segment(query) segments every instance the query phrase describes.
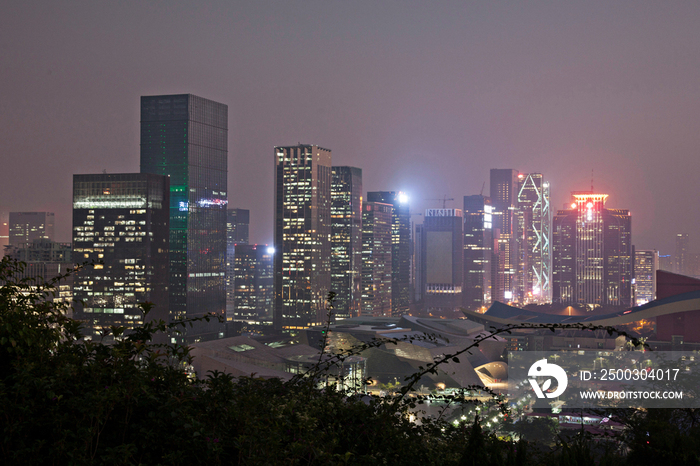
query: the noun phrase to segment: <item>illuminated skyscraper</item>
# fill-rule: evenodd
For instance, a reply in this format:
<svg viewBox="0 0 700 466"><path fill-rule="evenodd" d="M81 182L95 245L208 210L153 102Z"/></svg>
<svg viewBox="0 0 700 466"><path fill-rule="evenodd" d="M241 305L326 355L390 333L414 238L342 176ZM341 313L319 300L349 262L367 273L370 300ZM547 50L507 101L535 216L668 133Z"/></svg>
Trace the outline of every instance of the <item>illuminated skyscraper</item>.
<svg viewBox="0 0 700 466"><path fill-rule="evenodd" d="M233 280L234 284L234 297L235 305L233 311L233 320L256 320L262 318L271 317L273 305L273 266L274 248L266 245L237 244L236 250Z"/></svg>
<svg viewBox="0 0 700 466"><path fill-rule="evenodd" d="M362 237L362 315L378 316L391 316L392 308L392 205L387 203L373 202L367 202L363 204Z"/></svg>
<svg viewBox="0 0 700 466"><path fill-rule="evenodd" d="M359 315L361 299L362 243L362 169L353 167L337 166L332 168L331 209L331 276L331 289L336 292L335 311L336 318L347 318Z"/></svg>
<svg viewBox="0 0 700 466"><path fill-rule="evenodd" d="M491 270L493 243L492 229L493 215L493 209L489 198L481 195L464 196L464 285L462 294L464 307L475 312L482 307L491 303Z"/></svg>
<svg viewBox="0 0 700 466"><path fill-rule="evenodd" d="M492 271L492 300L502 302L519 301L519 294L520 288L517 281L518 257L518 244L516 240L515 219L518 196L518 171L513 169L490 169L490 196L493 207L493 235L494 243Z"/></svg>
<svg viewBox="0 0 700 466"><path fill-rule="evenodd" d="M331 289L331 188L332 178L331 151L315 145L274 147L275 165L275 238L274 277L275 289L274 324L277 331L297 330L321 323L325 319L327 294Z"/></svg>
<svg viewBox="0 0 700 466"><path fill-rule="evenodd" d="M462 304L463 268L464 253L463 214L462 209L427 209L421 232L421 287L423 291L423 302L424 312L429 315L435 316L452 317Z"/></svg>
<svg viewBox="0 0 700 466"><path fill-rule="evenodd" d="M656 299L656 272L659 268L659 255L657 250L636 250L634 267L635 277L635 305L640 306Z"/></svg>
<svg viewBox="0 0 700 466"><path fill-rule="evenodd" d="M172 319L201 317L207 314L225 315L226 307L225 283L226 247L227 167L228 109L226 105L189 94L141 97L141 172L170 176L170 315ZM208 322L197 322L193 328L187 327L186 343L223 337L226 325L213 318Z"/></svg>
<svg viewBox="0 0 700 466"><path fill-rule="evenodd" d="M0 212L0 257L2 259L5 247L9 245L9 213L5 212Z"/></svg>
<svg viewBox="0 0 700 466"><path fill-rule="evenodd" d="M9 212L9 246L18 246L29 243L36 239L54 239L54 213L48 212Z"/></svg>
<svg viewBox="0 0 700 466"><path fill-rule="evenodd" d="M236 208L227 210L227 221L226 225L227 239L226 268L226 306L227 320L232 319L235 305L234 298L234 284L235 250L236 244L248 244L249 240L249 210Z"/></svg>
<svg viewBox="0 0 700 466"><path fill-rule="evenodd" d="M674 258L674 272L683 275L692 275L688 267L689 243L689 235L686 233L676 234L676 246Z"/></svg>
<svg viewBox="0 0 700 466"><path fill-rule="evenodd" d="M618 209L605 209L605 203L608 195L585 192L573 192L571 209L559 210L553 222L553 301L558 302L603 305L630 306L632 298L632 290L631 286L633 262L631 235L631 217L628 210Z"/></svg>
<svg viewBox="0 0 700 466"><path fill-rule="evenodd" d="M378 202L392 204L392 315L399 316L408 313L410 302L411 246L411 223L410 210L407 196L401 192L367 192L367 198L368 202Z"/></svg>
<svg viewBox="0 0 700 466"><path fill-rule="evenodd" d="M92 261L103 263L81 269L74 274L73 293L77 303L74 309L74 318L85 322L86 336L97 339L108 326L121 326L129 329L144 321L138 303L149 301L155 304L148 318L168 320L168 290L169 262L168 253L169 231L169 177L138 173L133 174L111 174L73 175L73 260L77 262Z"/></svg>
<svg viewBox="0 0 700 466"><path fill-rule="evenodd" d="M518 188L516 218L516 235L518 246L519 259L518 266L518 275L520 302L524 304L531 303L546 303L551 302L551 228L552 218L550 204L549 183L543 180L543 176L538 173L518 174Z"/></svg>

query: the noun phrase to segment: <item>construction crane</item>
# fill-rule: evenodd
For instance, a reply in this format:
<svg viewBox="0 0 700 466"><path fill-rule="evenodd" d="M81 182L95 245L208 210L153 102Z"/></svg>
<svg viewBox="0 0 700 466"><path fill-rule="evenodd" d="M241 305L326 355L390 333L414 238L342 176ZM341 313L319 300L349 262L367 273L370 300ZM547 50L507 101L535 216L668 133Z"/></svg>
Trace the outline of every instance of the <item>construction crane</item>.
<svg viewBox="0 0 700 466"><path fill-rule="evenodd" d="M456 199L452 198L447 198L445 194L443 197L444 198L432 199L425 199L423 200L434 201L442 201L443 205L443 209L447 208L446 207L446 202L449 201L453 201Z"/></svg>

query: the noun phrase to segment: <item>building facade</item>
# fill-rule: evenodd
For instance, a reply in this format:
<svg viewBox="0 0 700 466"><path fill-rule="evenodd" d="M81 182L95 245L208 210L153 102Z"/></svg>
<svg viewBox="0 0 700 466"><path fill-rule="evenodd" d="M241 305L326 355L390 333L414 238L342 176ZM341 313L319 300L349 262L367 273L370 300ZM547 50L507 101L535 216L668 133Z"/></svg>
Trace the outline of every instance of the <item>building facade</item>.
<svg viewBox="0 0 700 466"><path fill-rule="evenodd" d="M275 290L274 325L276 331L295 331L319 324L325 320L327 295L331 288L331 198L332 168L331 151L315 145L274 147L275 167L275 213L274 226L275 230L274 285Z"/></svg>
<svg viewBox="0 0 700 466"><path fill-rule="evenodd" d="M133 174L111 174L73 175L73 261L78 262L93 262L95 266L87 266L74 273L73 295L77 303L74 309L74 318L85 322L85 333L87 338L98 338L110 326L121 326L130 329L144 321L138 302L154 302L154 308L148 316L149 320L158 319L169 321L168 291L169 273L169 178L164 176L137 173Z"/></svg>
<svg viewBox="0 0 700 466"><path fill-rule="evenodd" d="M674 259L674 272L683 275L692 275L689 265L689 235L686 233L680 233L676 235L676 239Z"/></svg>
<svg viewBox="0 0 700 466"><path fill-rule="evenodd" d="M462 304L464 242L463 225L463 214L461 209L427 209L421 233L421 266L422 270L421 275L423 294L423 305L424 313L436 317L450 317Z"/></svg>
<svg viewBox="0 0 700 466"><path fill-rule="evenodd" d="M170 315L172 319L196 318L211 314L224 317L226 309L225 278L226 266L227 174L228 106L190 94L176 95L145 96L141 98L141 172L170 176ZM186 343L223 337L226 325L213 318L209 322L202 321L187 329L185 339Z"/></svg>
<svg viewBox="0 0 700 466"><path fill-rule="evenodd" d="M273 266L274 248L268 245L246 244L237 244L233 279L234 285L234 297L233 320L255 320L272 317L273 305Z"/></svg>
<svg viewBox="0 0 700 466"><path fill-rule="evenodd" d="M467 310L478 311L491 303L491 280L492 276L491 269L493 249L493 208L489 198L481 195L464 196L464 284L462 292L463 305Z"/></svg>
<svg viewBox="0 0 700 466"><path fill-rule="evenodd" d="M518 250L516 215L518 196L518 171L513 169L490 169L490 198L494 209L493 214L493 229L494 241L492 271L492 296L493 300L504 302L519 301L518 265L519 259Z"/></svg>
<svg viewBox="0 0 700 466"><path fill-rule="evenodd" d="M331 290L335 292L334 315L336 319L345 319L359 315L361 303L362 241L362 172L360 168L345 166L333 166L332 170L331 207Z"/></svg>
<svg viewBox="0 0 700 466"><path fill-rule="evenodd" d="M363 204L362 235L362 278L361 289L362 305L361 314L377 317L384 316L391 316L392 312L392 225L393 208L391 204L378 202L367 202Z"/></svg>
<svg viewBox="0 0 700 466"><path fill-rule="evenodd" d="M367 192L367 201L392 204L392 315L399 317L409 311L410 301L411 253L411 223L410 208L407 196L401 192L393 192L380 191L380 192Z"/></svg>
<svg viewBox="0 0 700 466"><path fill-rule="evenodd" d="M593 306L607 305L614 306L630 306L632 301L633 250L631 239L631 216L628 210L604 208L608 195L585 192L574 192L572 196L571 209L559 210L553 221L553 302L587 304Z"/></svg>
<svg viewBox="0 0 700 466"><path fill-rule="evenodd" d="M54 213L48 212L10 212L8 229L9 231L9 246L16 246L29 243L36 239L45 239L54 240Z"/></svg>

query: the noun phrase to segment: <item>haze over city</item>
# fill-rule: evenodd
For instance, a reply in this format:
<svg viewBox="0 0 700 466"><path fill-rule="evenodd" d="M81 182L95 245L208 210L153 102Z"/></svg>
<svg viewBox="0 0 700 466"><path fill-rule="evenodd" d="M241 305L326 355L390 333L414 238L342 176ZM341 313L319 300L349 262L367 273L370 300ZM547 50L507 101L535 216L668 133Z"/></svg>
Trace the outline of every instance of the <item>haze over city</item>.
<svg viewBox="0 0 700 466"><path fill-rule="evenodd" d="M70 241L72 174L137 172L139 168L139 108L141 95L191 93L229 105L228 206L251 209L251 242L273 242L273 145L315 144L332 149L333 164L362 167L364 190L401 190L409 193L413 212L442 205L427 198L456 198L446 206L460 208L462 195L487 193L490 167L542 173L551 184L553 208L561 208L573 190L590 190L609 194L608 206L631 210L634 246L672 254L675 233L690 233L691 244L697 244L700 210L693 191L700 168L698 123L700 39L697 33L700 11L693 2L583 2L568 4L541 1L516 4L493 2L302 2L151 2L24 2L5 5L0 20L0 84L0 139L3 143L0 177L0 211L55 211L57 238Z"/></svg>

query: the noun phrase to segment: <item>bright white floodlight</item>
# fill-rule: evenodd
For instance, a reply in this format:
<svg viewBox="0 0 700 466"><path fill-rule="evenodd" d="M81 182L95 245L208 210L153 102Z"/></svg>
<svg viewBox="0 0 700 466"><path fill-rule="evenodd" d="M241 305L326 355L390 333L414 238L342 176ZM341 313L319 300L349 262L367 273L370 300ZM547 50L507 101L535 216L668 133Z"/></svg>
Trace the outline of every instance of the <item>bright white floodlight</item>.
<svg viewBox="0 0 700 466"><path fill-rule="evenodd" d="M400 203L407 203L409 199L407 195L403 192L399 192L398 195L398 199Z"/></svg>
<svg viewBox="0 0 700 466"><path fill-rule="evenodd" d="M275 251L275 248L273 247L268 247L266 251L268 254L273 255L274 255Z"/></svg>

